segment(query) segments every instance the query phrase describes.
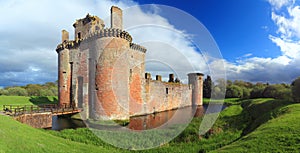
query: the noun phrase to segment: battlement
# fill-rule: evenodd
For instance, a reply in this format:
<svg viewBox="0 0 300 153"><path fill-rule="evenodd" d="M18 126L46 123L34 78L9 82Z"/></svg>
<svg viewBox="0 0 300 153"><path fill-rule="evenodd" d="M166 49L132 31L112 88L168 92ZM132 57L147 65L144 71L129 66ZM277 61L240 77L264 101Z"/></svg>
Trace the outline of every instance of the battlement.
<svg viewBox="0 0 300 153"><path fill-rule="evenodd" d="M161 75L157 75L155 76L155 80L152 80L151 73L145 73L145 79L151 81L156 81L165 83L170 84L179 85L177 84L182 84L178 78L174 79L174 74L169 74L169 78L168 81L164 81L163 82L162 77Z"/></svg>
<svg viewBox="0 0 300 153"><path fill-rule="evenodd" d="M69 41L65 40L65 41L58 45L56 49L57 54L58 53L62 50L67 49L71 49L78 48L80 44L80 41Z"/></svg>
<svg viewBox="0 0 300 153"><path fill-rule="evenodd" d="M80 40L82 41L86 41L93 40L98 38L109 37L115 37L122 38L126 40L131 43L132 42L132 38L130 34L127 32L120 29L111 28L107 28L105 29L99 30L93 33L91 33L86 37Z"/></svg>
<svg viewBox="0 0 300 153"><path fill-rule="evenodd" d="M132 39L131 35L127 32L120 29L111 28L107 28L105 29L99 30L93 33L91 33L85 37L81 39L78 39L74 41L69 41L66 39L60 44L57 47L56 51L58 52L64 49L70 49L79 47L79 46L81 42L90 41L100 38L107 37L115 37L122 38L128 41L129 42L132 49L139 50L143 52L146 52L146 49L143 47L139 45L132 43ZM66 31L62 31L65 33L66 33Z"/></svg>
<svg viewBox="0 0 300 153"><path fill-rule="evenodd" d="M131 49L140 51L144 53L146 53L147 49L144 47L140 45L134 43L130 43L130 47Z"/></svg>

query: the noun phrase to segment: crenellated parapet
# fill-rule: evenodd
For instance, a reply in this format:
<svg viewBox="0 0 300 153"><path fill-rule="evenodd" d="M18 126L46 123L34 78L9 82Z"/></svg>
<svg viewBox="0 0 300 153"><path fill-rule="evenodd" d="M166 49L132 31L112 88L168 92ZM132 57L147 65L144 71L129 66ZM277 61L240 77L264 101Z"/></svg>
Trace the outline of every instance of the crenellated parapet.
<svg viewBox="0 0 300 153"><path fill-rule="evenodd" d="M62 50L67 49L71 49L78 48L80 44L80 41L69 41L65 40L65 41L57 46L56 51L58 53Z"/></svg>
<svg viewBox="0 0 300 153"><path fill-rule="evenodd" d="M130 43L130 47L131 49L140 51L144 53L146 53L147 49L144 47L140 45L134 43Z"/></svg>
<svg viewBox="0 0 300 153"><path fill-rule="evenodd" d="M138 50L145 52L146 52L146 49L143 47L132 43L132 36L127 32L120 29L112 28L108 28L104 29L95 31L97 32L91 33L86 37L82 39L79 39L75 41L65 41L57 46L57 47L56 51L58 52L64 49L71 49L79 47L79 46L81 42L85 42L93 40L100 38L109 37L115 37L124 39L128 41L133 49Z"/></svg>
<svg viewBox="0 0 300 153"><path fill-rule="evenodd" d="M86 41L93 40L98 38L109 37L113 37L122 38L126 40L131 43L132 42L132 38L130 34L127 32L120 29L112 28L107 28L105 29L99 30L93 33L90 33L87 37L82 39L82 41Z"/></svg>
<svg viewBox="0 0 300 153"><path fill-rule="evenodd" d="M182 83L178 78L174 79L174 74L169 74L169 79L168 81L164 81L162 80L162 76L160 75L156 75L155 80L153 80L153 81L166 83L170 85L183 85ZM145 73L145 80L152 81L151 73Z"/></svg>

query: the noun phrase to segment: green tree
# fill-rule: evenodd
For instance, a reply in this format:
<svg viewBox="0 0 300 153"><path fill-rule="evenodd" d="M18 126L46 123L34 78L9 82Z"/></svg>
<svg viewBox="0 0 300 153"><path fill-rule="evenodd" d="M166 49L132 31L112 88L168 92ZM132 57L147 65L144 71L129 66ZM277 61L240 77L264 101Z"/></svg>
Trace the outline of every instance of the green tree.
<svg viewBox="0 0 300 153"><path fill-rule="evenodd" d="M284 99L289 99L289 96L290 98L292 94L291 93L290 87L286 85L282 84L272 84L274 85L269 85L264 89L263 93L263 97L267 98Z"/></svg>
<svg viewBox="0 0 300 153"><path fill-rule="evenodd" d="M212 86L212 81L210 76L208 75L206 79L204 80L203 85L203 96L206 98L211 98Z"/></svg>
<svg viewBox="0 0 300 153"><path fill-rule="evenodd" d="M29 96L40 96L40 92L42 88L42 86L38 84L29 84L25 86L25 88L27 91Z"/></svg>
<svg viewBox="0 0 300 153"><path fill-rule="evenodd" d="M19 87L11 87L7 89L8 93L8 95L13 96L27 96L28 95L27 91L23 88Z"/></svg>
<svg viewBox="0 0 300 153"><path fill-rule="evenodd" d="M54 93L49 89L41 89L40 91L40 95L38 96L54 96Z"/></svg>
<svg viewBox="0 0 300 153"><path fill-rule="evenodd" d="M243 96L243 89L236 85L229 85L231 86L227 86L226 93L226 98L242 98Z"/></svg>
<svg viewBox="0 0 300 153"><path fill-rule="evenodd" d="M263 98L263 92L265 88L266 87L260 86L255 86L250 93L250 98Z"/></svg>
<svg viewBox="0 0 300 153"><path fill-rule="evenodd" d="M8 91L5 89L0 89L0 95L8 95Z"/></svg>
<svg viewBox="0 0 300 153"><path fill-rule="evenodd" d="M243 87L242 86L243 94L242 98L244 99L246 99L250 98L250 92L251 90L247 88Z"/></svg>
<svg viewBox="0 0 300 153"><path fill-rule="evenodd" d="M297 79L293 81L291 85L292 89L292 96L294 101L296 102L300 102L300 77L297 78Z"/></svg>
<svg viewBox="0 0 300 153"><path fill-rule="evenodd" d="M240 86L238 87L243 87L248 88L248 89L253 87L253 84L249 82L247 82L240 80L236 80L232 83L235 85Z"/></svg>

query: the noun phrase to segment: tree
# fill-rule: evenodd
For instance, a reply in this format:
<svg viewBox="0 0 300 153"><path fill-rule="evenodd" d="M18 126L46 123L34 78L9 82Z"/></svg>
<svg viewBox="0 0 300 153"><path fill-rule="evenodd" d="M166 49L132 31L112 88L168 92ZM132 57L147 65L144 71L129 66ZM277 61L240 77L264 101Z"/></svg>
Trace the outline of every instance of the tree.
<svg viewBox="0 0 300 153"><path fill-rule="evenodd" d="M266 87L260 86L255 86L250 93L250 98L263 98L263 92L265 88Z"/></svg>
<svg viewBox="0 0 300 153"><path fill-rule="evenodd" d="M210 76L208 74L207 77L204 81L203 84L203 94L204 98L211 98L212 86L212 81Z"/></svg>
<svg viewBox="0 0 300 153"><path fill-rule="evenodd" d="M27 96L28 95L27 91L23 88L19 87L11 87L7 89L8 93L8 95L13 96Z"/></svg>
<svg viewBox="0 0 300 153"><path fill-rule="evenodd" d="M217 86L215 86L212 91L211 97L215 99L223 98L222 97L222 93L221 89Z"/></svg>
<svg viewBox="0 0 300 153"><path fill-rule="evenodd" d="M8 95L9 94L7 90L5 89L0 89L0 95Z"/></svg>
<svg viewBox="0 0 300 153"><path fill-rule="evenodd" d="M274 85L269 85L264 89L263 93L263 97L267 98L284 99L289 99L291 96L291 91L289 87L290 86L287 86L283 84L272 84Z"/></svg>
<svg viewBox="0 0 300 153"><path fill-rule="evenodd" d="M242 98L243 96L243 89L236 85L229 85L231 86L227 86L226 91L226 98Z"/></svg>
<svg viewBox="0 0 300 153"><path fill-rule="evenodd" d="M242 98L244 99L246 99L250 98L250 89L243 87L242 86L243 94Z"/></svg>
<svg viewBox="0 0 300 153"><path fill-rule="evenodd" d="M42 88L42 86L38 84L29 84L25 86L25 88L27 91L29 96L40 96L40 92Z"/></svg>
<svg viewBox="0 0 300 153"><path fill-rule="evenodd" d="M292 96L294 101L296 102L300 102L300 77L297 78L297 79L293 81L291 85L292 89Z"/></svg>

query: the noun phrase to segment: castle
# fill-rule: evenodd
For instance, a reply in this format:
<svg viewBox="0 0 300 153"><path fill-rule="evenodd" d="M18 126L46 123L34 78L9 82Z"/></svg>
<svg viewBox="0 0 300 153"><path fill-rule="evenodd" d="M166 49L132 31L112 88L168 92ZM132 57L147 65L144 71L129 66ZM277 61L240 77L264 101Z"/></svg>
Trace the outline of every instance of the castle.
<svg viewBox="0 0 300 153"><path fill-rule="evenodd" d="M123 119L128 119L132 116L147 114L169 110L187 106L191 106L202 105L202 98L203 74L199 73L188 73L188 84L176 82L173 74L170 74L168 82L162 81L162 77L158 75L152 80L150 73L145 73L145 60L146 48L140 45L133 43L131 35L123 29L122 11L119 7L111 6L111 28L105 28L104 21L96 16L92 16L88 14L85 18L77 20L73 25L75 29L74 40L69 40L69 33L62 29L62 43L57 46L56 51L58 54L58 73L59 103L62 105L72 105L83 109L82 117L88 119L106 119L110 120Z"/></svg>

